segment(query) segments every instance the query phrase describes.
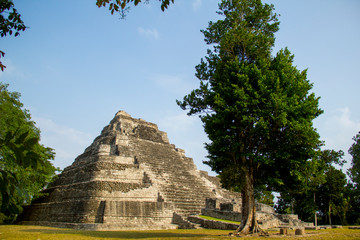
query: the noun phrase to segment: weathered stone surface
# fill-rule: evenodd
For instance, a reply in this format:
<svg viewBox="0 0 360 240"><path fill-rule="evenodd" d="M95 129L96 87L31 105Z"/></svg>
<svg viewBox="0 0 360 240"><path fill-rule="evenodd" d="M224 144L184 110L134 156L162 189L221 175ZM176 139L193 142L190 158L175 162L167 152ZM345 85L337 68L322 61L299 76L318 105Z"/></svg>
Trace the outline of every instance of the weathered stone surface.
<svg viewBox="0 0 360 240"><path fill-rule="evenodd" d="M233 203L234 210L240 209L240 196L221 188L218 178L208 176L206 172L198 171L192 159L185 156L185 151L170 144L166 133L158 130L156 125L140 119L135 119L121 110L86 150L77 157L72 165L64 169L57 179L49 188L44 191L47 195L33 203L30 207L26 208L21 218L22 223L95 230L130 229L163 229L176 228L174 216L178 217L176 222L186 225L186 217L192 214L198 214L205 205L205 198L219 199L221 203ZM183 218L182 222L179 218Z"/></svg>
<svg viewBox="0 0 360 240"><path fill-rule="evenodd" d="M196 216L189 216L188 219L190 222L199 224L202 228L214 229L229 230L236 230L239 226L239 224L232 223L219 221L210 220L204 219L200 217Z"/></svg>
<svg viewBox="0 0 360 240"><path fill-rule="evenodd" d="M305 228L296 228L295 231L295 235L305 235Z"/></svg>
<svg viewBox="0 0 360 240"><path fill-rule="evenodd" d="M280 235L287 235L288 233L288 229L290 229L286 227L284 228L280 228Z"/></svg>

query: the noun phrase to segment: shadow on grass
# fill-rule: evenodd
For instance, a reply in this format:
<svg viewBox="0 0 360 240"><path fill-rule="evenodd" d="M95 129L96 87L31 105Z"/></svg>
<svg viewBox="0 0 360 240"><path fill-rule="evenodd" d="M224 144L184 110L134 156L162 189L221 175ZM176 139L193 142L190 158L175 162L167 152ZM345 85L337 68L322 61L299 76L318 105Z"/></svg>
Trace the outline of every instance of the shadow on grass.
<svg viewBox="0 0 360 240"><path fill-rule="evenodd" d="M199 233L200 234L181 232L178 233L166 231L86 231L66 229L23 229L22 232L34 233L51 234L67 234L83 236L97 238L118 238L131 239L154 238L193 238L209 236L207 234Z"/></svg>

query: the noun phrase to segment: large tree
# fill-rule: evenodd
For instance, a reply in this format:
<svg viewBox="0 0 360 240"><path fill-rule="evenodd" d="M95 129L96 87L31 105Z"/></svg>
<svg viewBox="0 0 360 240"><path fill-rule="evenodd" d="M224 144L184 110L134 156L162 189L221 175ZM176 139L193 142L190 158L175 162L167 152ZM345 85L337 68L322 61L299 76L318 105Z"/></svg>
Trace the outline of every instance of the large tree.
<svg viewBox="0 0 360 240"><path fill-rule="evenodd" d="M306 71L299 71L293 64L293 56L287 49L279 51L273 58L271 51L275 41L275 33L279 28L279 23L272 5L262 4L261 0L223 0L219 5L219 13L224 18L215 22L210 22L208 28L203 31L206 43L214 46L213 50L208 50L208 54L196 68L196 75L200 82L200 87L194 90L181 101L176 101L182 109L189 110L188 115L199 114L210 142L205 145L209 153L207 163L220 177L224 187L241 189L242 201L242 220L238 230L245 234L256 232L260 230L256 220L256 210L253 190L265 186L273 190L282 191L300 185L303 179L302 174L308 160L312 158L320 144L319 137L312 124L313 119L323 112L318 107L319 99L311 92L312 85L307 78Z"/></svg>
<svg viewBox="0 0 360 240"><path fill-rule="evenodd" d="M54 159L54 154L53 150L40 144L40 132L31 119L29 112L23 108L23 104L19 100L20 94L16 92L11 92L7 90L7 85L0 83L0 188L1 192L0 199L0 212L8 218L6 219L13 220L21 211L21 206L25 204L29 204L31 200L39 196L40 192L51 180L55 173L56 169L49 160Z"/></svg>

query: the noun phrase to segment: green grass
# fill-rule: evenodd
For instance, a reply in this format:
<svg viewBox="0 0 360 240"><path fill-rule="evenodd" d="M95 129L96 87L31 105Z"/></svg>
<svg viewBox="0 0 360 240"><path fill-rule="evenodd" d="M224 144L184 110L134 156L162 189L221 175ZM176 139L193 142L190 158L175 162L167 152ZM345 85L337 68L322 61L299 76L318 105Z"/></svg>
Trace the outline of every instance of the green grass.
<svg viewBox="0 0 360 240"><path fill-rule="evenodd" d="M204 219L211 220L226 222L231 223L240 224L240 222L239 222L228 220L221 219L208 216L202 215L197 215L200 217Z"/></svg>
<svg viewBox="0 0 360 240"><path fill-rule="evenodd" d="M139 239L143 240L148 239L239 239L235 237L229 237L228 233L232 231L224 230L211 230L207 229L185 230L170 230L148 231L84 231L68 229L33 226L9 225L0 225L0 240L4 239L9 240L29 239L30 240L61 240L65 239L78 240L91 240L132 239ZM269 231L271 237L241 237L241 239L250 240L260 240L291 239L321 240L330 239L349 240L360 239L360 230L345 229L333 229L313 231L306 231L306 236L295 236L294 231L290 231L289 235L285 236L280 236L278 231Z"/></svg>

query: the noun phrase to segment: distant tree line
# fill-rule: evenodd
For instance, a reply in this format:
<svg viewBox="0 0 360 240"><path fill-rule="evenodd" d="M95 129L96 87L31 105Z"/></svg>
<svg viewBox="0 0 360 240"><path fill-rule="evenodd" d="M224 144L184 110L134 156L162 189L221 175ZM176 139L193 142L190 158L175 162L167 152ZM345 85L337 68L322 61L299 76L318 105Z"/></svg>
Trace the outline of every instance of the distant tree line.
<svg viewBox="0 0 360 240"><path fill-rule="evenodd" d="M309 168L309 171L307 187L284 193L281 193L279 200L275 206L277 213L293 213L298 214L300 219L311 222L317 221L318 224L343 225L360 225L360 194L359 187L360 181L359 177L360 171L360 132L353 138L354 142L350 148L349 153L352 157L351 167L347 172L347 176L340 168L346 162L342 160L344 153L341 151L327 150L321 151L319 155L315 160L315 164L314 168Z"/></svg>

